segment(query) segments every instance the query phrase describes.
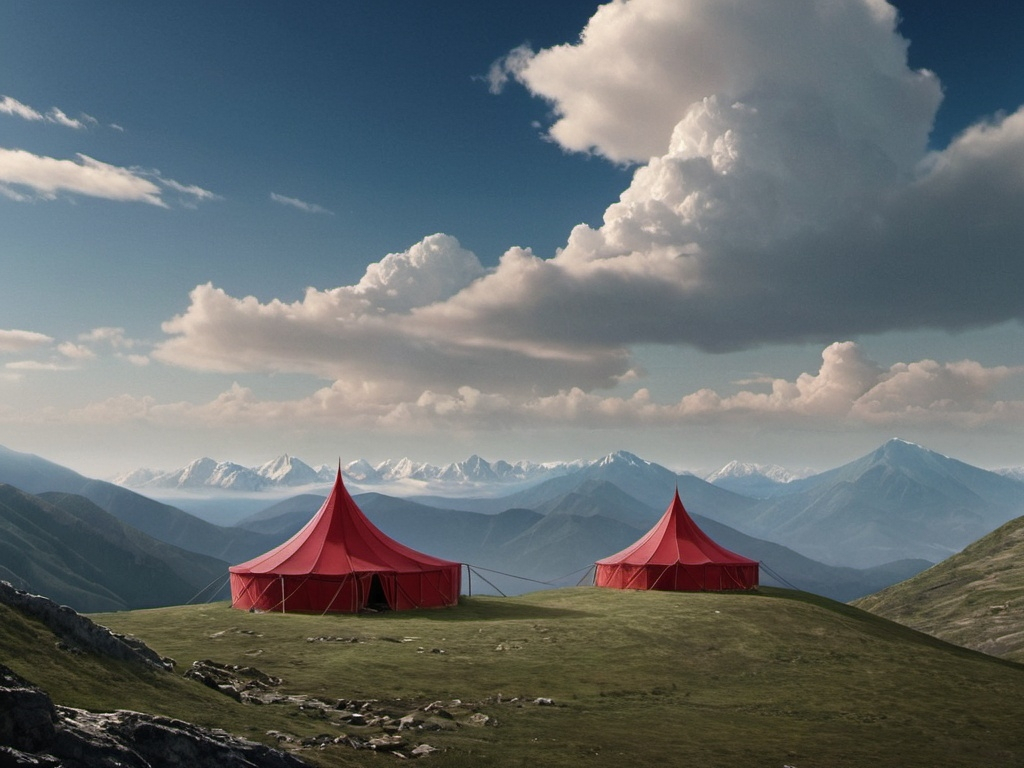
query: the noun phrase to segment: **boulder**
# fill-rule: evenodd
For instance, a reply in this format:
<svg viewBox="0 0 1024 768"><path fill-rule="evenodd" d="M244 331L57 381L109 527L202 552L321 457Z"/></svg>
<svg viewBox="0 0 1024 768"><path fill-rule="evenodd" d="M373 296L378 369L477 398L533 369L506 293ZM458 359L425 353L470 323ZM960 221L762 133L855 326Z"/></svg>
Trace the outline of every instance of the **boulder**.
<svg viewBox="0 0 1024 768"><path fill-rule="evenodd" d="M122 710L111 713L96 713L55 705L46 693L0 664L0 766L73 766L77 768L105 768L115 765L131 768L305 768L308 764L294 756L258 743L238 738L218 730L209 730L180 720Z"/></svg>

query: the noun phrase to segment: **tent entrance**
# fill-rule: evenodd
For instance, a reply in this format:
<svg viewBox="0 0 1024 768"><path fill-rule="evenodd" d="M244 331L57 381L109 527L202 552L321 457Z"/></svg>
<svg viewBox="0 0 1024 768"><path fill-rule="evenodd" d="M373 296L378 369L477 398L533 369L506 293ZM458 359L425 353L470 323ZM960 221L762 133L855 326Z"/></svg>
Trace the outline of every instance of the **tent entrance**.
<svg viewBox="0 0 1024 768"><path fill-rule="evenodd" d="M374 611L383 611L390 610L391 606L389 604L379 575L373 574L371 580L365 608Z"/></svg>

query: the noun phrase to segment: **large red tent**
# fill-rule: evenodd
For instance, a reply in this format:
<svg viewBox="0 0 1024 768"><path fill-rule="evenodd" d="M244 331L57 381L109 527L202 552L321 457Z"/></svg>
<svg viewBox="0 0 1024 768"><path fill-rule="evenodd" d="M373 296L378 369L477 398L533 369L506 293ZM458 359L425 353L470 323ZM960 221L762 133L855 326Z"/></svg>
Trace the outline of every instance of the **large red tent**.
<svg viewBox="0 0 1024 768"><path fill-rule="evenodd" d="M391 539L374 526L357 506L345 487L339 470L332 492L313 519L289 540L261 556L229 568L233 608L271 611L330 612L356 612L370 605L383 604L393 610L456 605L461 583L461 564L418 552Z"/></svg>
<svg viewBox="0 0 1024 768"><path fill-rule="evenodd" d="M618 553L596 562L595 586L628 589L683 591L709 591L754 589L758 585L759 567L757 562L732 552L718 545L697 526L684 508L677 490L674 499L658 523L636 543Z"/></svg>

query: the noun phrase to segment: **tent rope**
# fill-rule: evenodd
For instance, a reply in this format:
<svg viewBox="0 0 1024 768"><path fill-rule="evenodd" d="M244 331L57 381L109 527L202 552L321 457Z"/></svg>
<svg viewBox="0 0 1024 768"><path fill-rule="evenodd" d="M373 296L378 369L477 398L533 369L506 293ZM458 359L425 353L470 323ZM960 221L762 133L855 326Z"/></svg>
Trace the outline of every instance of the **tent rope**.
<svg viewBox="0 0 1024 768"><path fill-rule="evenodd" d="M310 577L308 574L292 591L290 594L282 595L282 599L271 608L271 610L275 610L276 608L285 606L288 600L294 596L306 583ZM281 577L282 589L284 584L284 577Z"/></svg>
<svg viewBox="0 0 1024 768"><path fill-rule="evenodd" d="M189 605L208 589L215 584L219 585L211 594L210 598L206 599L209 603L213 598L223 587L230 578L230 574L224 577L219 576L202 588L185 603L185 605Z"/></svg>
<svg viewBox="0 0 1024 768"><path fill-rule="evenodd" d="M595 572L595 578L596 576L596 564L592 564L585 569L583 574L579 580L576 584L576 586L581 586L588 576L590 576L592 572Z"/></svg>
<svg viewBox="0 0 1024 768"><path fill-rule="evenodd" d="M321 617L325 616L331 609L335 600L336 600L342 589L347 583L347 579L341 581L334 595L321 615Z"/></svg>
<svg viewBox="0 0 1024 768"><path fill-rule="evenodd" d="M763 561L759 561L759 566L765 569L768 573L768 574L788 587L799 591L800 588L794 585L771 568Z"/></svg>
<svg viewBox="0 0 1024 768"><path fill-rule="evenodd" d="M503 597L508 597L505 593L479 572L476 574L493 588ZM468 569L473 570L473 566L466 564ZM502 574L505 575L511 575L509 574Z"/></svg>

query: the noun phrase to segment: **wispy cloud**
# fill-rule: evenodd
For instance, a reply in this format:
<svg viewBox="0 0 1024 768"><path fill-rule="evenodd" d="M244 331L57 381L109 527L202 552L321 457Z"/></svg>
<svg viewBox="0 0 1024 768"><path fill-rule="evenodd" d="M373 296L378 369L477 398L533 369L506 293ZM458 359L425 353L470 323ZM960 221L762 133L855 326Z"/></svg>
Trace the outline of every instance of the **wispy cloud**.
<svg viewBox="0 0 1024 768"><path fill-rule="evenodd" d="M217 199L216 195L197 186L185 185L162 177L159 172L115 166L78 153L75 160L61 159L37 155L24 150L0 148L0 188L9 198L21 202L38 199L52 200L62 193L88 196L123 202L141 202L165 208L169 207L162 195L163 190L170 190L181 195L183 205L192 205L199 201Z"/></svg>
<svg viewBox="0 0 1024 768"><path fill-rule="evenodd" d="M278 194L271 192L270 199L275 202L283 205L292 207L308 213L334 215L333 212L319 205L303 201L299 199Z"/></svg>
<svg viewBox="0 0 1024 768"><path fill-rule="evenodd" d="M44 121L44 115L31 107L9 96L4 95L0 100L0 113L7 114L31 121Z"/></svg>
<svg viewBox="0 0 1024 768"><path fill-rule="evenodd" d="M71 118L58 108L54 107L47 112L46 117L48 121L67 127L79 130L86 128L86 123L82 120Z"/></svg>
<svg viewBox="0 0 1024 768"><path fill-rule="evenodd" d="M5 366L8 370L17 371L60 371L60 372L77 370L76 366L68 365L55 362L48 362L31 360L9 362Z"/></svg>
<svg viewBox="0 0 1024 768"><path fill-rule="evenodd" d="M84 129L89 125L98 124L95 119L88 115L82 115L81 119L72 118L58 107L52 107L44 113L9 96L0 97L0 113L16 116L25 120L47 122L78 130Z"/></svg>

